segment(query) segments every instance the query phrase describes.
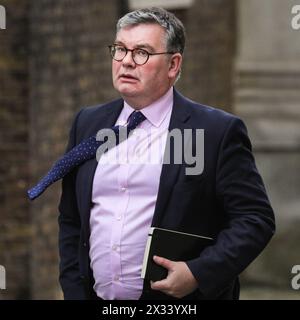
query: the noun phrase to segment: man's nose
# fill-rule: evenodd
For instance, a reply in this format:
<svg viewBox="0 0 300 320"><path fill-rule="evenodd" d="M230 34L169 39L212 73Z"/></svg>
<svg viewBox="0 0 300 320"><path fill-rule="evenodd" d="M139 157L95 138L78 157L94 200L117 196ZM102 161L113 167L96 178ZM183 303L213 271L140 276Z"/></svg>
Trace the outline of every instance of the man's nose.
<svg viewBox="0 0 300 320"><path fill-rule="evenodd" d="M126 66L130 66L134 67L136 64L133 59L133 53L132 51L128 51L126 55L122 61L123 65Z"/></svg>

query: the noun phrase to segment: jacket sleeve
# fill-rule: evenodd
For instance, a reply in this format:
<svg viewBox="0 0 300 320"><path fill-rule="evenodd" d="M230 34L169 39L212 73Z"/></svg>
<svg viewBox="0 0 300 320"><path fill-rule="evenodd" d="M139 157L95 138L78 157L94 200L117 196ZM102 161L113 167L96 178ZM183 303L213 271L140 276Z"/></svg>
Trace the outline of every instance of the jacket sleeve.
<svg viewBox="0 0 300 320"><path fill-rule="evenodd" d="M78 209L75 190L76 170L73 170L64 177L62 181L62 193L59 205L59 215L58 219L59 229L59 252L60 258L59 273L59 279L64 295L64 299L87 299L84 284L80 274L79 265L79 259L78 255L79 249L79 244L81 225L80 217ZM70 133L69 140L66 153L76 145L76 129L79 116L81 112L79 112L74 121Z"/></svg>
<svg viewBox="0 0 300 320"><path fill-rule="evenodd" d="M267 244L275 232L275 218L266 193L262 179L257 170L246 128L243 122L238 118L234 117L230 122L225 132L219 149L216 174L216 198L225 213L226 224L217 237L215 244L205 249L199 258L186 262L199 284L199 289L205 296L213 299L220 295L253 260L257 257Z"/></svg>

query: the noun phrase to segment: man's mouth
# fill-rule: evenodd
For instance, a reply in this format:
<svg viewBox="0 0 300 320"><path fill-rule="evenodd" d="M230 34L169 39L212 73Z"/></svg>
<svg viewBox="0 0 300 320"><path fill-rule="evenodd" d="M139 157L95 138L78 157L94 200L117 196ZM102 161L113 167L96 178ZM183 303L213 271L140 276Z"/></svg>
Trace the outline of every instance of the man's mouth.
<svg viewBox="0 0 300 320"><path fill-rule="evenodd" d="M122 74L118 77L125 80L139 80L137 78L130 74Z"/></svg>

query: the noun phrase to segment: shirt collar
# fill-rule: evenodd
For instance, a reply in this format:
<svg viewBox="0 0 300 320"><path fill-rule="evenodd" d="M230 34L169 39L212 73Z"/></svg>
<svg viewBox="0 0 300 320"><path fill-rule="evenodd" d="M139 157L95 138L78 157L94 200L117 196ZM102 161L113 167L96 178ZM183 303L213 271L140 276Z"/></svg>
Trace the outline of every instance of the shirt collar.
<svg viewBox="0 0 300 320"><path fill-rule="evenodd" d="M147 106L140 110L151 124L156 127L160 127L161 124L172 107L173 105L173 87L171 87L167 92L167 93L151 104ZM135 109L130 106L125 100L124 102L124 107L123 111L124 117L123 119L127 119L130 115Z"/></svg>

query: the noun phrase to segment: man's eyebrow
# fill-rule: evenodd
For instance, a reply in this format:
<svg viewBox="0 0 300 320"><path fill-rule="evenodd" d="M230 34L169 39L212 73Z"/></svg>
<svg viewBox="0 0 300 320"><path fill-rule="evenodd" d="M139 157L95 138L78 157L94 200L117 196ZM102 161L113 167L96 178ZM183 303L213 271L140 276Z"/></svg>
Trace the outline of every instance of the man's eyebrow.
<svg viewBox="0 0 300 320"><path fill-rule="evenodd" d="M136 48L140 48L143 49L143 48L147 49L151 51L155 51L155 49L151 46L148 44L140 44L136 46Z"/></svg>
<svg viewBox="0 0 300 320"><path fill-rule="evenodd" d="M139 44L137 45L133 48L148 49L149 51L153 51L152 52L156 50L150 45L148 44ZM115 43L115 44L122 45L126 47L126 45L121 41L116 40Z"/></svg>

